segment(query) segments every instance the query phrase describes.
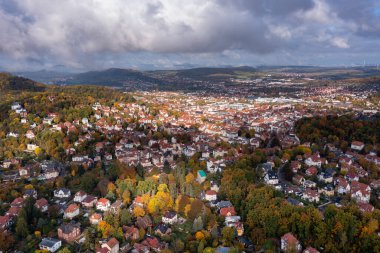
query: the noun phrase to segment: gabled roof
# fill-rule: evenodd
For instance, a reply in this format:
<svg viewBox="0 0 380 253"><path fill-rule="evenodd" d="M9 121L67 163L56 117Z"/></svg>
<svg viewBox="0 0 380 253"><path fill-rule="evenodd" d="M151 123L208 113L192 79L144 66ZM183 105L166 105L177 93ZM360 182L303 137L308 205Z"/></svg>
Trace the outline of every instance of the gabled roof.
<svg viewBox="0 0 380 253"><path fill-rule="evenodd" d="M109 245L109 248L113 249L111 248L115 247L118 243L119 245L119 241L115 238L111 238L107 243L108 247Z"/></svg>

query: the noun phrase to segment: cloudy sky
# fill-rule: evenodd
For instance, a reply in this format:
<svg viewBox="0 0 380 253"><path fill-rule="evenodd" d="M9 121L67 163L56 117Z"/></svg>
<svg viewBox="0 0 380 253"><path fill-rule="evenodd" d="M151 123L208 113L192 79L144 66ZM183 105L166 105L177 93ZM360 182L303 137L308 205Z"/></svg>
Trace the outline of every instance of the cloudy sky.
<svg viewBox="0 0 380 253"><path fill-rule="evenodd" d="M147 69L179 68L191 66L258 65L309 65L350 66L354 64L380 64L380 0L189 0L185 1L179 0L0 0L0 69L12 71L20 70L57 69L79 70L100 69L112 67Z"/></svg>

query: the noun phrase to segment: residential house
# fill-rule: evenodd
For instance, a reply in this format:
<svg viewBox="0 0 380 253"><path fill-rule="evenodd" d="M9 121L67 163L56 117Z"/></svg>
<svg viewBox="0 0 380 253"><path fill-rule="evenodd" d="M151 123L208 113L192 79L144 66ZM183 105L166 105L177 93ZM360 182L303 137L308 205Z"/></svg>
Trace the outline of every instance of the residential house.
<svg viewBox="0 0 380 253"><path fill-rule="evenodd" d="M7 215L3 216L0 216L0 230L7 230L13 223L14 222L12 217Z"/></svg>
<svg viewBox="0 0 380 253"><path fill-rule="evenodd" d="M44 198L40 198L42 199L38 199L35 204L35 207L38 209L42 212L47 212L48 210L48 206L49 208L48 201Z"/></svg>
<svg viewBox="0 0 380 253"><path fill-rule="evenodd" d="M162 218L162 222L168 224L173 224L177 222L178 220L178 216L176 212L171 211L167 211Z"/></svg>
<svg viewBox="0 0 380 253"><path fill-rule="evenodd" d="M303 185L305 181L305 179L302 175L296 174L298 175L293 176L292 181L295 185Z"/></svg>
<svg viewBox="0 0 380 253"><path fill-rule="evenodd" d="M101 249L99 249L95 252L100 253L119 253L119 241L115 238L111 238L108 242L104 243L101 245Z"/></svg>
<svg viewBox="0 0 380 253"><path fill-rule="evenodd" d="M35 137L35 135L32 130L28 130L25 136L26 136L26 138L30 139L34 139Z"/></svg>
<svg viewBox="0 0 380 253"><path fill-rule="evenodd" d="M231 207L233 206L231 202L227 200L228 201L221 201L216 204L216 205L219 211L220 210L223 208L227 207Z"/></svg>
<svg viewBox="0 0 380 253"><path fill-rule="evenodd" d="M216 191L212 190L208 190L207 192L206 190L205 196L205 200L210 201L216 201L217 199L217 195Z"/></svg>
<svg viewBox="0 0 380 253"><path fill-rule="evenodd" d="M334 196L335 192L334 191L334 187L332 185L328 184L329 185L326 185L322 188L318 189L318 192L321 194L323 194L330 197Z"/></svg>
<svg viewBox="0 0 380 253"><path fill-rule="evenodd" d="M319 155L320 154L316 154L311 156L305 160L305 164L308 166L315 166L319 168L320 168L322 164L322 160Z"/></svg>
<svg viewBox="0 0 380 253"><path fill-rule="evenodd" d="M319 251L314 248L309 246L310 247L308 247L302 252L305 253L319 253Z"/></svg>
<svg viewBox="0 0 380 253"><path fill-rule="evenodd" d="M351 144L351 149L356 151L360 151L363 150L363 149L365 145L363 142L357 141L353 141Z"/></svg>
<svg viewBox="0 0 380 253"><path fill-rule="evenodd" d="M71 195L71 191L69 189L65 188L60 188L55 190L54 191L54 197L59 198L69 198Z"/></svg>
<svg viewBox="0 0 380 253"><path fill-rule="evenodd" d="M122 204L123 204L121 200L116 200L110 207L110 211L115 214L119 212L121 210Z"/></svg>
<svg viewBox="0 0 380 253"><path fill-rule="evenodd" d="M286 199L287 203L288 203L295 206L302 206L305 205L301 202L293 198L289 197Z"/></svg>
<svg viewBox="0 0 380 253"><path fill-rule="evenodd" d="M281 251L284 252L301 252L302 248L301 244L300 243L295 236L291 233L287 233L281 237Z"/></svg>
<svg viewBox="0 0 380 253"><path fill-rule="evenodd" d="M320 198L320 195L317 190L307 189L303 192L302 199L303 199L307 200L311 202L319 202Z"/></svg>
<svg viewBox="0 0 380 253"><path fill-rule="evenodd" d="M160 223L162 224L157 225L155 229L154 228L154 233L157 235L161 236L161 237L165 235L170 235L172 231L168 226L169 225L164 224Z"/></svg>
<svg viewBox="0 0 380 253"><path fill-rule="evenodd" d="M313 167L309 167L308 170L307 168L305 173L307 176L311 176L309 177L317 175L318 171L318 169L316 167L312 166Z"/></svg>
<svg viewBox="0 0 380 253"><path fill-rule="evenodd" d="M87 197L87 193L86 193L83 191L79 191L75 194L74 198L74 202L80 203Z"/></svg>
<svg viewBox="0 0 380 253"><path fill-rule="evenodd" d="M97 213L93 213L90 217L89 219L91 224L93 225L97 225L101 220L102 222L102 215Z"/></svg>
<svg viewBox="0 0 380 253"><path fill-rule="evenodd" d="M104 212L108 211L111 205L110 201L108 199L104 198L100 198L97 202L96 205L96 209L97 209Z"/></svg>
<svg viewBox="0 0 380 253"><path fill-rule="evenodd" d="M277 185L279 183L278 174L271 170L267 172L264 178L264 181L267 183L265 184L273 185Z"/></svg>
<svg viewBox="0 0 380 253"><path fill-rule="evenodd" d="M355 172L351 170L351 171L348 172L345 177L348 181L352 182L355 181L359 181L359 175Z"/></svg>
<svg viewBox="0 0 380 253"><path fill-rule="evenodd" d="M374 206L368 203L358 203L359 210L364 213L367 212L369 213L374 211L375 207L374 209Z"/></svg>
<svg viewBox="0 0 380 253"><path fill-rule="evenodd" d="M10 207L6 213L6 215L10 216L11 217L17 217L19 214L22 208L20 207L19 207L14 206Z"/></svg>
<svg viewBox="0 0 380 253"><path fill-rule="evenodd" d="M338 194L346 194L350 192L351 188L350 184L348 183L346 179L342 178L338 178L340 179L337 179L337 181L335 189Z"/></svg>
<svg viewBox="0 0 380 253"><path fill-rule="evenodd" d="M359 182L353 181L351 184L351 198L352 198L358 202L361 202L368 203L370 199L371 189L368 185Z"/></svg>
<svg viewBox="0 0 380 253"><path fill-rule="evenodd" d="M64 218L71 219L72 219L77 216L78 216L80 212L79 207L77 204L71 204L65 209L64 214Z"/></svg>
<svg viewBox="0 0 380 253"><path fill-rule="evenodd" d="M131 239L129 240L135 241L139 240L140 236L139 229L137 227L133 226L127 227L129 226L123 226L124 237L128 240Z"/></svg>
<svg viewBox="0 0 380 253"><path fill-rule="evenodd" d="M165 249L166 247L165 243L159 241L158 238L150 236L147 236L145 240L140 244L142 244L149 247L152 250L150 251L159 252Z"/></svg>
<svg viewBox="0 0 380 253"><path fill-rule="evenodd" d="M315 188L316 186L316 182L309 180L305 180L303 184L304 187L307 188Z"/></svg>
<svg viewBox="0 0 380 253"><path fill-rule="evenodd" d="M380 189L380 179L376 180L374 180L370 183L370 187L373 189Z"/></svg>
<svg viewBox="0 0 380 253"><path fill-rule="evenodd" d="M231 207L224 207L220 209L220 215L224 217L229 216L236 216L236 212L233 206L229 206Z"/></svg>
<svg viewBox="0 0 380 253"><path fill-rule="evenodd" d="M33 189L28 189L24 191L23 197L24 199L28 198L32 198L37 199L37 191Z"/></svg>
<svg viewBox="0 0 380 253"><path fill-rule="evenodd" d="M67 242L70 242L75 240L79 237L81 233L80 226L79 224L71 223L63 223L58 229L58 238Z"/></svg>
<svg viewBox="0 0 380 253"><path fill-rule="evenodd" d="M204 182L206 179L206 173L202 170L198 170L197 175L197 180L200 184Z"/></svg>
<svg viewBox="0 0 380 253"><path fill-rule="evenodd" d="M88 208L93 208L96 204L98 200L97 201L97 197L96 197L89 195L86 197L85 197L81 203L83 207Z"/></svg>
<svg viewBox="0 0 380 253"><path fill-rule="evenodd" d="M43 238L41 242L39 243L39 247L41 250L45 250L49 252L55 252L62 246L62 242L63 241L52 238Z"/></svg>
<svg viewBox="0 0 380 253"><path fill-rule="evenodd" d="M15 199L11 202L11 207L23 207L25 202L25 199L21 197L19 197Z"/></svg>
<svg viewBox="0 0 380 253"><path fill-rule="evenodd" d="M58 177L60 172L58 168L50 167L45 170L44 171L43 175L46 180L54 179Z"/></svg>
<svg viewBox="0 0 380 253"><path fill-rule="evenodd" d="M318 180L324 183L332 183L333 179L333 177L330 173L326 172L320 172L318 175Z"/></svg>
<svg viewBox="0 0 380 253"><path fill-rule="evenodd" d="M297 173L300 168L301 170L301 163L298 161L293 161L290 163L290 167L293 173Z"/></svg>
<svg viewBox="0 0 380 253"><path fill-rule="evenodd" d="M135 223L137 227L145 229L152 227L152 220L148 217L150 216L146 216L142 217L138 217L136 223Z"/></svg>

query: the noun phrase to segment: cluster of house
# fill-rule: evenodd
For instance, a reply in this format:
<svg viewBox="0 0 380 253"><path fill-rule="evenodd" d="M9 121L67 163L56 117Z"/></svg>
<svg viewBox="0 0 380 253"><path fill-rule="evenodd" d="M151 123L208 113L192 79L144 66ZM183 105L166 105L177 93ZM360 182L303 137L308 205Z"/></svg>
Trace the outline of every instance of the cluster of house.
<svg viewBox="0 0 380 253"><path fill-rule="evenodd" d="M55 179L59 176L65 174L65 166L61 163L57 161L53 160L45 160L41 162L36 161L32 161L23 166L22 165L22 161L19 159L14 159L10 160L6 160L0 163L0 167L7 170L7 171L0 176L4 182L10 181L14 181L20 179L29 179L48 180ZM11 169L12 165L15 169Z"/></svg>
<svg viewBox="0 0 380 253"><path fill-rule="evenodd" d="M119 212L122 206L121 200L117 200L113 203L109 200L105 198L98 198L82 191L77 192L72 197L71 190L64 188L60 188L53 191L54 197L49 201L44 198L37 199L37 191L33 189L26 190L23 196L13 200L8 211L2 216L0 216L0 229L5 231L11 228L15 220L25 203L26 198L36 198L35 207L45 214L51 206L57 207L58 213L61 214L65 221L71 221L62 223L57 228L57 237L53 238L43 238L39 245L40 249L44 249L50 252L55 252L65 243L70 243L75 242L82 243L84 240L84 229L81 223L74 222L74 218L79 217L87 217L91 225L96 225L103 220L105 213L114 213ZM148 235L140 243L136 243L132 249L128 245L122 249L126 251L119 251L119 243L114 237L107 241L99 243L97 253L127 252L129 249L133 252L142 252L159 251L167 247L167 243L165 243L153 235ZM144 216L137 219L133 227L124 226L123 231L126 239L138 240L140 236L139 229L141 228L153 230L153 222L149 216ZM179 220L176 213L172 212L167 212L162 218L162 223L158 225L154 228L155 235L161 235L170 234L171 231L167 224L174 224ZM143 205L140 197L137 197L132 205Z"/></svg>
<svg viewBox="0 0 380 253"><path fill-rule="evenodd" d="M240 152L230 154L228 149L218 144L222 141L243 144L256 148L271 140L271 133L275 132L284 148L296 146L301 143L294 133L294 122L309 114L289 104L273 105L262 103L240 103L235 99L225 98L223 102L216 98L208 98L204 106L198 103L198 97L169 96L165 93L158 93L154 96L142 97L143 102L161 104L159 112L153 114L148 107L137 103L123 104L111 107L95 103L92 108L97 122L92 124L88 118L56 124L57 114L51 113L41 122L52 131L61 131L67 134L74 132L80 133L79 139L65 151L71 158L71 163L91 167L97 162L106 162L116 159L131 166L141 165L146 171L167 166L175 168L175 156L183 155L189 158L197 153L201 153L200 160L205 161L207 173L221 172L231 162L240 157ZM347 194L356 200L362 211L371 211L375 208L369 204L371 192L380 188L380 180L374 180L368 185L359 180L368 178L368 172L358 164L358 159L364 159L380 168L380 159L374 152L364 156L360 154L364 147L363 143L356 141L351 143L351 151L344 152L332 145L327 145L328 150L334 153L334 158L325 158L316 153L297 157L294 161L282 160L282 167L288 164L294 174L292 182L285 182L274 168L274 160L269 157L268 162L261 165L264 181L289 195L295 195L287 200L293 204L301 204L300 200L319 203L322 194L327 198ZM8 211L0 219L0 229L10 228L24 204L26 198L31 197L36 199L36 207L46 213L51 205L58 207L59 212L66 220L72 220L79 216L88 217L90 224L95 225L101 222L106 212L117 212L122 206L120 199L113 203L105 198L99 198L81 191L72 196L70 190L63 188L54 190L54 198L48 201L44 198L38 198L37 192L32 189L25 191L23 197L17 198L12 202ZM171 225L183 221L174 211L168 211L162 218L162 222L155 226L149 216L139 217L134 225L122 227L126 239L144 239L134 245L132 250L139 252L158 251L167 247L166 243L156 236L171 235ZM4 181L16 180L22 178L45 180L54 179L65 173L65 165L55 161L36 162L22 166L18 159L4 160L0 166L5 169L14 167L18 170L0 174ZM241 220L230 201L217 201L218 187L213 183L208 191L202 192L202 198L218 211L219 215L223 217L225 226L236 228L238 236L243 236L244 228ZM79 223L69 222L60 225L57 230L57 238L43 238L39 247L54 252L62 246L62 242L80 241L83 237L83 229ZM114 147L110 147L109 141L95 143L95 155L77 154L76 147L86 141L94 139L93 134L97 131L110 137L116 132L122 137ZM97 252L116 252L120 250L119 243L114 237L107 241L101 242ZM39 147L35 142L37 125L32 123L25 136L30 142L27 147L27 151L34 151ZM302 247L292 234L286 234L281 240L281 249L293 244L299 252ZM23 124L27 124L27 111L18 103L14 103L10 108L21 116ZM153 133L160 129L172 135L170 139L152 137ZM197 181L202 184L206 179L206 172L200 169L197 174ZM252 130L253 136L241 135L242 128ZM141 238L139 232L141 228L152 232ZM132 205L143 205L140 198L136 197ZM183 142L178 139L182 136L188 136L191 141ZM18 137L18 133L9 132L7 137ZM336 167L325 168L328 163L336 163ZM318 252L309 247L304 252ZM108 117L115 119L115 123L109 123ZM189 127L199 125L198 131ZM128 123L128 127L123 127L124 123ZM311 144L303 144L309 148Z"/></svg>
<svg viewBox="0 0 380 253"><path fill-rule="evenodd" d="M348 195L357 202L359 209L365 212L374 210L374 207L369 203L372 191L376 192L380 187L380 180L376 179L372 179L368 185L362 181L369 181L370 174L359 163L359 159L363 159L374 166L378 169L380 168L380 158L373 151L367 155L360 154L364 147L364 143L357 141L353 141L349 151L344 152L329 143L325 148L334 154L333 158L324 158L317 152L313 154L298 155L295 160L291 161L283 160L280 170L286 165L289 166L293 174L292 182L288 182L283 178L279 177L279 172L273 171L274 163L270 161L260 166L263 170L266 184L271 185L282 191L288 195L293 195L300 200L309 202L320 203L322 195L327 202L332 202L339 206L339 196ZM292 197L288 200L293 204L301 205L303 203ZM310 147L310 143L305 143L304 146ZM334 166L325 166L329 164Z"/></svg>

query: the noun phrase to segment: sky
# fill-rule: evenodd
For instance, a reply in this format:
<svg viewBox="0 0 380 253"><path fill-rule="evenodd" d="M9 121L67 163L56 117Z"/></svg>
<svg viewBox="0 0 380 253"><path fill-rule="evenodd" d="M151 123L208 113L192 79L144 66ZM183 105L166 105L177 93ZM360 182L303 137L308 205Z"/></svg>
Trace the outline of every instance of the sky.
<svg viewBox="0 0 380 253"><path fill-rule="evenodd" d="M310 65L329 66L352 66L360 64L380 64L380 0L177 0L0 0L0 70L12 71L53 70L76 71L103 69L114 67L141 69L172 69L204 66Z"/></svg>

